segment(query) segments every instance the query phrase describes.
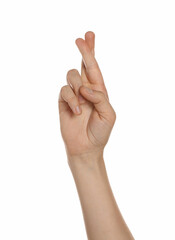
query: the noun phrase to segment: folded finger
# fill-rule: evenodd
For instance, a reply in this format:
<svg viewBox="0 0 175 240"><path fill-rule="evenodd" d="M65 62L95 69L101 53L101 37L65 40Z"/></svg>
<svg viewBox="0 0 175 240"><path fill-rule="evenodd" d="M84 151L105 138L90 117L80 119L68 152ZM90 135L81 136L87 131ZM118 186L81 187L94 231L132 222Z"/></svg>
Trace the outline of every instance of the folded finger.
<svg viewBox="0 0 175 240"><path fill-rule="evenodd" d="M77 69L72 69L68 71L67 76L67 83L71 86L75 93L75 94L78 98L80 102L80 103L84 103L85 101L85 100L81 95L79 92L79 88L83 85L81 76L78 71Z"/></svg>
<svg viewBox="0 0 175 240"><path fill-rule="evenodd" d="M78 99L73 90L69 85L66 85L62 87L60 91L59 98L59 102L60 112L68 109L67 108L65 105L65 103L67 103L71 109L75 114L80 114L81 112L81 107L80 107Z"/></svg>

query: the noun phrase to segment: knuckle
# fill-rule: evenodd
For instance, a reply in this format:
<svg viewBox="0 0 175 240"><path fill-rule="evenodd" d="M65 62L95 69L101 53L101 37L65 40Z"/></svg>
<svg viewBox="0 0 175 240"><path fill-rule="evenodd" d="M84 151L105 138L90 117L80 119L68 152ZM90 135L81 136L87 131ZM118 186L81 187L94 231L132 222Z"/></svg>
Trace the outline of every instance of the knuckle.
<svg viewBox="0 0 175 240"><path fill-rule="evenodd" d="M105 96L104 92L100 91L99 92L99 96L101 100L105 100Z"/></svg>
<svg viewBox="0 0 175 240"><path fill-rule="evenodd" d="M117 116L116 112L114 110L113 113L114 120L116 120Z"/></svg>
<svg viewBox="0 0 175 240"><path fill-rule="evenodd" d="M77 100L75 96L70 96L68 99L68 101L73 103L76 102L77 102Z"/></svg>
<svg viewBox="0 0 175 240"><path fill-rule="evenodd" d="M113 123L116 121L117 116L115 111L113 110L111 115Z"/></svg>
<svg viewBox="0 0 175 240"><path fill-rule="evenodd" d="M67 78L69 78L70 77L78 74L78 70L76 69L70 69L67 73Z"/></svg>
<svg viewBox="0 0 175 240"><path fill-rule="evenodd" d="M69 96L67 99L67 101L70 107L76 106L78 104L77 99L76 97L72 95L73 96Z"/></svg>
<svg viewBox="0 0 175 240"><path fill-rule="evenodd" d="M99 91L99 96L102 98L104 98L104 93L101 91Z"/></svg>
<svg viewBox="0 0 175 240"><path fill-rule="evenodd" d="M61 91L61 95L62 94L66 93L68 90L69 86L68 85L64 85L61 89L60 93Z"/></svg>

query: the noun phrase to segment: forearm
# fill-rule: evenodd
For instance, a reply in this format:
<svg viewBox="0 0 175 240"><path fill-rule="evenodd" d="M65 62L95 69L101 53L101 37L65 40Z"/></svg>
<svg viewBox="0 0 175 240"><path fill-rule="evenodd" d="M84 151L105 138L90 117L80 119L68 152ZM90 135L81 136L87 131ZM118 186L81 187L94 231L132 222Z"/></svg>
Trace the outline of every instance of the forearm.
<svg viewBox="0 0 175 240"><path fill-rule="evenodd" d="M133 238L125 222L124 221L117 205L111 189L106 170L104 162L103 156L102 154L98 156L91 156L83 157L84 159L77 158L69 161L69 165L74 178L78 193L82 209L85 224L88 237L89 240L129 240L133 239Z"/></svg>

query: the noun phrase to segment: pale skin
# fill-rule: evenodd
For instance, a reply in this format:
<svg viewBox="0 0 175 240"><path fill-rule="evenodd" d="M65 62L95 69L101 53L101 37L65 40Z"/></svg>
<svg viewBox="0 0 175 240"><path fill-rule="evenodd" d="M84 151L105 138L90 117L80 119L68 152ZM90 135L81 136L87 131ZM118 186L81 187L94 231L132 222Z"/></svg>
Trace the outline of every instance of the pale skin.
<svg viewBox="0 0 175 240"><path fill-rule="evenodd" d="M88 240L132 240L134 239L121 214L115 199L108 179L103 154L111 132L116 120L116 114L110 102L101 71L95 57L95 34L90 31L85 33L85 39L81 38L77 38L75 42L82 56L81 69L81 74L75 69L69 70L67 74L67 84L61 88L59 96L59 111L61 132L66 149L68 164L72 173L75 182L81 205Z"/></svg>

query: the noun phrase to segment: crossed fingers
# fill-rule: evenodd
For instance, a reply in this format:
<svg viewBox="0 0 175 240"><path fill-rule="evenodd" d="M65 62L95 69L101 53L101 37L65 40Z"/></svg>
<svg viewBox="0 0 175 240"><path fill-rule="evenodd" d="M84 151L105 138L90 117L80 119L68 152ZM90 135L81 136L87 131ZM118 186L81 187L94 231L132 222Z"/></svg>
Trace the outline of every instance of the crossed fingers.
<svg viewBox="0 0 175 240"><path fill-rule="evenodd" d="M59 99L60 103L62 103L66 102L72 110L74 113L79 114L81 113L81 109L80 105L81 103L85 103L86 101L81 95L79 92L79 88L83 85L85 85L92 89L102 91L106 96L108 100L108 95L104 82L103 77L98 64L95 58L94 54L95 36L93 32L87 32L85 35L85 40L81 38L77 38L75 42L82 56L82 61L81 76L78 71L79 70L73 69L69 70L67 74L67 81L68 85L63 86L60 92ZM63 109L65 109L65 106L63 106Z"/></svg>

